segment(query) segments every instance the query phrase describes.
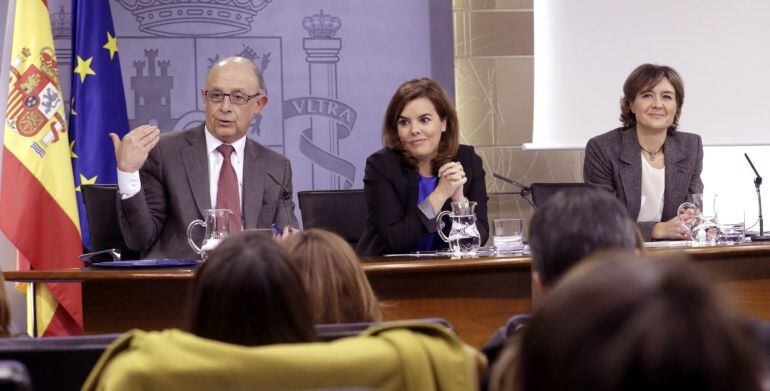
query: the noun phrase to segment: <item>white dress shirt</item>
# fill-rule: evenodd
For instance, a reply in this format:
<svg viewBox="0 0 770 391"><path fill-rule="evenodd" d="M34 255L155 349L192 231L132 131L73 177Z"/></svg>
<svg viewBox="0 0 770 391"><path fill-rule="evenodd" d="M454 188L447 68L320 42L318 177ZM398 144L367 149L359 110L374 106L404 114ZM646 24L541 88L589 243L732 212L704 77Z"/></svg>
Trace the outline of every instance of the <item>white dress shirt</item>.
<svg viewBox="0 0 770 391"><path fill-rule="evenodd" d="M205 128L206 149L207 153L209 172L209 186L211 205L212 208L216 206L216 197L217 193L219 176L224 157L215 149L223 143L215 137ZM138 193L141 189L140 175L138 171L128 173L117 169L118 189L121 199L126 199L131 197ZM246 136L245 136L231 144L234 148L234 152L231 156L231 162L236 173L238 180L239 196L242 201L243 183L243 167Z"/></svg>

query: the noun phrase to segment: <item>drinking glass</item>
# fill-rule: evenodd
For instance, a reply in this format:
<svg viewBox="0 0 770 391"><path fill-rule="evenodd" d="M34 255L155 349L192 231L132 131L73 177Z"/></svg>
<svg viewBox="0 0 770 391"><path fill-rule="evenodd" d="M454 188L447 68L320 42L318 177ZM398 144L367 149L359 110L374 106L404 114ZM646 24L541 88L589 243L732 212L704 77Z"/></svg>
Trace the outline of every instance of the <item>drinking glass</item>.
<svg viewBox="0 0 770 391"><path fill-rule="evenodd" d="M522 239L523 223L521 219L495 219L493 222L493 243L498 253L508 253L517 252L522 250Z"/></svg>
<svg viewBox="0 0 770 391"><path fill-rule="evenodd" d="M718 206L718 211L716 219L719 229L719 243L726 244L738 244L743 242L745 238L745 209L738 194L734 194L730 192L724 192L720 196L717 202Z"/></svg>

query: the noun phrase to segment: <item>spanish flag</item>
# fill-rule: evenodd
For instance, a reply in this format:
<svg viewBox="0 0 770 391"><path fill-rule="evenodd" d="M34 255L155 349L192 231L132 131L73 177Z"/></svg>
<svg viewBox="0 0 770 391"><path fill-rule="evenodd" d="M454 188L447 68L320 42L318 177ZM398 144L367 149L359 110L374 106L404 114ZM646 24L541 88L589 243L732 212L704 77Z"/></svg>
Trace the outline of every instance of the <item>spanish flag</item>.
<svg viewBox="0 0 770 391"><path fill-rule="evenodd" d="M79 223L64 108L46 0L25 0L16 2L6 117L3 128L2 178L0 184L0 228L17 249L19 269L43 270L83 267L78 257L82 251ZM31 324L31 335L70 335L82 333L82 305L80 284L74 283L47 283L35 286L34 303L36 324Z"/></svg>

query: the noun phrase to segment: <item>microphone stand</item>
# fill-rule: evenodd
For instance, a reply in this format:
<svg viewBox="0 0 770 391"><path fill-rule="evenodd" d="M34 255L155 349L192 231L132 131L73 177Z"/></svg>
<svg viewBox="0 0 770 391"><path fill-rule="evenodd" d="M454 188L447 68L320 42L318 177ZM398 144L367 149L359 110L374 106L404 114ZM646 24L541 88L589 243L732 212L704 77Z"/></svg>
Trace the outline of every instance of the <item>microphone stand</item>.
<svg viewBox="0 0 770 391"><path fill-rule="evenodd" d="M501 180L514 186L520 189L518 192L512 192L509 194L517 194L521 196L533 209L537 209L531 199L531 188L499 174L493 172L492 175L497 179Z"/></svg>
<svg viewBox="0 0 770 391"><path fill-rule="evenodd" d="M756 177L754 180L758 202L758 212L759 230L759 235L751 235L750 237L752 242L759 241L770 241L770 235L764 235L763 223L762 208L760 187L762 183L762 178L759 174L752 162L746 153L743 153L746 159L755 173Z"/></svg>

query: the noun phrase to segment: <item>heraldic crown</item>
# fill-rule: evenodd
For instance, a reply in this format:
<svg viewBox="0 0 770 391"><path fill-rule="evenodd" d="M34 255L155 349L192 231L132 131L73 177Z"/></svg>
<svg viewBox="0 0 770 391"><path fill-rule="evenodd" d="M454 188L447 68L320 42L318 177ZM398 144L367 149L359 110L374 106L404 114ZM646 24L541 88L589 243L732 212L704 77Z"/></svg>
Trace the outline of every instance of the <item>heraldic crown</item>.
<svg viewBox="0 0 770 391"><path fill-rule="evenodd" d="M310 16L304 18L302 24L312 38L333 38L336 33L341 27L341 22L340 18L326 14L325 15L322 9L320 13Z"/></svg>
<svg viewBox="0 0 770 391"><path fill-rule="evenodd" d="M139 23L139 29L144 32L164 36L188 36L192 35L207 36L225 36L249 32L255 15L274 0L219 0L215 1L207 0L117 0L124 8L132 12ZM190 29L190 24L195 24L196 29Z"/></svg>
<svg viewBox="0 0 770 391"><path fill-rule="evenodd" d="M55 39L68 39L72 37L71 30L71 13L65 11L64 6L61 6L59 12L51 12L50 17L51 24L52 34Z"/></svg>

